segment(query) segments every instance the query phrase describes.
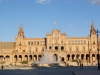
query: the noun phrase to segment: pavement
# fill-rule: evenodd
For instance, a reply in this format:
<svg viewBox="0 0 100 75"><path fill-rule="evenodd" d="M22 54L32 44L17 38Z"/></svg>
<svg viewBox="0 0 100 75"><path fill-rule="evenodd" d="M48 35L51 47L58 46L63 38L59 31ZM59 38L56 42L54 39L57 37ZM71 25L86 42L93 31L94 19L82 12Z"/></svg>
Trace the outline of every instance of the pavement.
<svg viewBox="0 0 100 75"><path fill-rule="evenodd" d="M0 71L0 75L100 75L100 70L97 70L97 66L84 66L83 69L79 69L81 68L78 66L69 66L65 67L4 67L3 71L1 68Z"/></svg>

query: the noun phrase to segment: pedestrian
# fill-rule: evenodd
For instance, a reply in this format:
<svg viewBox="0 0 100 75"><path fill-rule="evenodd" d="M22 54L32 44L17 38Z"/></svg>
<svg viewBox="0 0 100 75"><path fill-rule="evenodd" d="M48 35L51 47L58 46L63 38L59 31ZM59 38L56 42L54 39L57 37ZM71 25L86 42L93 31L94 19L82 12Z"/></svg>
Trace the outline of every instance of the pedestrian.
<svg viewBox="0 0 100 75"><path fill-rule="evenodd" d="M83 62L82 64L82 70L83 68Z"/></svg>

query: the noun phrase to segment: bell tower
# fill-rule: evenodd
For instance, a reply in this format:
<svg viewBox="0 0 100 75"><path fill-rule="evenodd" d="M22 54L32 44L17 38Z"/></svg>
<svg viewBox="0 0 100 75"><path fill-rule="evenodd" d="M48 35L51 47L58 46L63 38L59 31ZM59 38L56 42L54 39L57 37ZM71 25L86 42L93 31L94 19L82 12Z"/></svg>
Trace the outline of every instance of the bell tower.
<svg viewBox="0 0 100 75"><path fill-rule="evenodd" d="M23 28L21 23L20 26L18 33L18 38L24 38L24 33Z"/></svg>
<svg viewBox="0 0 100 75"><path fill-rule="evenodd" d="M96 35L96 31L93 21L91 26L90 33L90 37L91 37Z"/></svg>
<svg viewBox="0 0 100 75"><path fill-rule="evenodd" d="M91 50L95 50L96 49L97 39L96 31L93 21L91 26L90 33L90 44L89 42L90 46L89 46ZM94 47L95 47L95 48L94 49Z"/></svg>

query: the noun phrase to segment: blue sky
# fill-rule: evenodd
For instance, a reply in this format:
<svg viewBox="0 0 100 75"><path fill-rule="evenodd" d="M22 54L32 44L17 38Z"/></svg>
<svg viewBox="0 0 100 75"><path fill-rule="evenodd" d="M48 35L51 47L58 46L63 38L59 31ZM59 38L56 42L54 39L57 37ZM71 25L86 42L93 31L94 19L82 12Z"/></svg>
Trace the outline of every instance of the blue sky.
<svg viewBox="0 0 100 75"><path fill-rule="evenodd" d="M46 32L51 33L53 29L60 29L61 33L66 32L68 38L69 37L84 37L89 35L90 31L90 27L92 23L92 21L94 22L96 29L100 29L100 0L0 0L0 41L15 41L15 37L17 37L18 32L20 24L22 23L24 29L25 37L30 38L45 38L46 36ZM56 22L56 24L53 23Z"/></svg>

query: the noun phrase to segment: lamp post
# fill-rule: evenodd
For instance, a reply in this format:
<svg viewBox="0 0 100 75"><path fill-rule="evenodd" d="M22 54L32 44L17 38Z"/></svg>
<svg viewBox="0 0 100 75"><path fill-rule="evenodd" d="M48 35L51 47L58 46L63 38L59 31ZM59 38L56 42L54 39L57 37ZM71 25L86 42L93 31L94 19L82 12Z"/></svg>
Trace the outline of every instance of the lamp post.
<svg viewBox="0 0 100 75"><path fill-rule="evenodd" d="M100 64L99 59L100 59L99 54L99 42L98 41L99 37L98 39L99 35L99 30L96 31L97 35L97 45L98 57L98 70L100 70L100 65L99 62Z"/></svg>

